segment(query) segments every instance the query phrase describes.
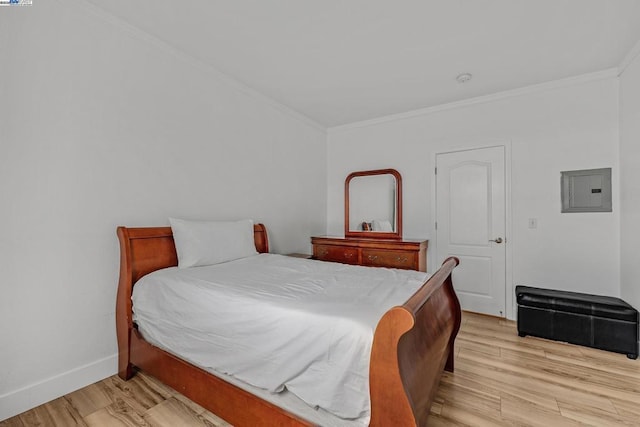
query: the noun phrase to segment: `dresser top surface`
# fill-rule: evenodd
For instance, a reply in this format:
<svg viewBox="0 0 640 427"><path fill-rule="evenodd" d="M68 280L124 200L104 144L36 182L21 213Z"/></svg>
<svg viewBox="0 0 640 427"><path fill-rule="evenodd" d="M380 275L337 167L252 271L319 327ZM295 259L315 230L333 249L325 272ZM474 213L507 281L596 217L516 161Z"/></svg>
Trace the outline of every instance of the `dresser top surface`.
<svg viewBox="0 0 640 427"><path fill-rule="evenodd" d="M429 241L426 239L388 239L366 238L356 238L340 236L311 236L312 243L329 243L358 246L359 245L396 245L400 246L409 244L414 245L426 245Z"/></svg>

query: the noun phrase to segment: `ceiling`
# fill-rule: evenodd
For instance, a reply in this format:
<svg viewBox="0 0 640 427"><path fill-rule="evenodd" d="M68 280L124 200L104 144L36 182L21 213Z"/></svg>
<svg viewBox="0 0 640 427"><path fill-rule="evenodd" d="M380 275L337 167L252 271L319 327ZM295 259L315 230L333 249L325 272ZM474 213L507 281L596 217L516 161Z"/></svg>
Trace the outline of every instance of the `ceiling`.
<svg viewBox="0 0 640 427"><path fill-rule="evenodd" d="M617 67L640 39L640 0L261 0L108 0L86 0L94 5L213 67L245 85L328 127L439 105L526 86ZM463 85L455 80L460 73L473 73L473 79Z"/></svg>

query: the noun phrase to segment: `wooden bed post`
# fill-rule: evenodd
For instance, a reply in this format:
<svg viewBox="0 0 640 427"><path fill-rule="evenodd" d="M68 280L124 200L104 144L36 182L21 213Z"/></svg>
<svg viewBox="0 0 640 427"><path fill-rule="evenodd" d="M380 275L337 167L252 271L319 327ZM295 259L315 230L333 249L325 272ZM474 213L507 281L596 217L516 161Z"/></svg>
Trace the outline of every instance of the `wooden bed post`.
<svg viewBox="0 0 640 427"><path fill-rule="evenodd" d="M120 378L127 380L133 376L133 370L130 361L130 355L131 333L133 325L132 318L132 308L131 295L132 289L131 252L129 234L127 228L123 227L117 227L117 233L120 244L120 275L117 295L116 310L116 325L118 346L119 350L118 357L118 374Z"/></svg>

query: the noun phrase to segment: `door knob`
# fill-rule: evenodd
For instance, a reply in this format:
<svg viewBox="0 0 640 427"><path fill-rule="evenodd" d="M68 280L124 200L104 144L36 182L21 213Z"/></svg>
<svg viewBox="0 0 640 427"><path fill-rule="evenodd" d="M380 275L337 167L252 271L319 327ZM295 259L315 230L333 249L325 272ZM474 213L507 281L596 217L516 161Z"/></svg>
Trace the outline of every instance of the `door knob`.
<svg viewBox="0 0 640 427"><path fill-rule="evenodd" d="M503 242L503 239L500 237L497 238L493 240L489 240L490 242L494 242L499 244Z"/></svg>

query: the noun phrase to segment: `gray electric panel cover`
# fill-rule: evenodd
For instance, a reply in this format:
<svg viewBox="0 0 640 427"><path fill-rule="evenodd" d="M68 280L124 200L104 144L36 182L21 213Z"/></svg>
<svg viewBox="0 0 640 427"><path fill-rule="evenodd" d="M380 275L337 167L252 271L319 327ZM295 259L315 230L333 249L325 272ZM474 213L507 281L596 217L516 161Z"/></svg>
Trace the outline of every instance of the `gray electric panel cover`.
<svg viewBox="0 0 640 427"><path fill-rule="evenodd" d="M561 185L562 213L583 212L612 212L611 179L611 168L568 171L561 172Z"/></svg>

